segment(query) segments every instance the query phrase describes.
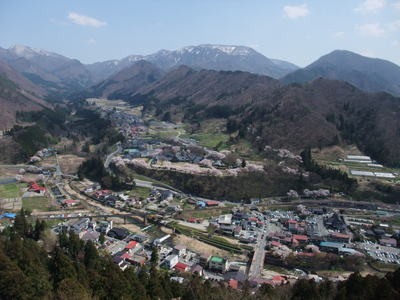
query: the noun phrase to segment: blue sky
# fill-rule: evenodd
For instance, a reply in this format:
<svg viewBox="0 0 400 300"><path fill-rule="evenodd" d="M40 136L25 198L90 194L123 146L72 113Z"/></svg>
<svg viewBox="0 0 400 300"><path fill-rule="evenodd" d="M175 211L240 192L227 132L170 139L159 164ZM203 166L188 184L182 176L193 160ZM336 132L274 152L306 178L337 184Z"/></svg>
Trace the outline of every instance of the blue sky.
<svg viewBox="0 0 400 300"><path fill-rule="evenodd" d="M367 56L385 59L400 65L400 1L379 0L325 1L290 1L254 0L250 1L220 0L206 0L114 1L70 0L66 1L48 0L33 1L27 0L1 0L0 5L0 47L7 48L17 44L40 48L88 63L123 58L132 54L149 55L161 49L176 50L183 47L204 44L237 45L249 46L269 58L285 60L304 67L326 54L336 49L347 50Z"/></svg>

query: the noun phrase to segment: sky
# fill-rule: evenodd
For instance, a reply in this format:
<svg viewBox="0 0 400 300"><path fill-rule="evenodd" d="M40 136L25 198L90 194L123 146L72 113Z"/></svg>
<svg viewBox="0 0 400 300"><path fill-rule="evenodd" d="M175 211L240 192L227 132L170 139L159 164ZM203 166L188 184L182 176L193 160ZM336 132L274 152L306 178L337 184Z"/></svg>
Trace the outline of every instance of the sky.
<svg viewBox="0 0 400 300"><path fill-rule="evenodd" d="M93 0L66 1L48 0L33 1L29 0L0 0L0 47L8 48L14 45L23 45L42 49L76 59L86 64L115 59L121 59L129 55L148 55L164 49L173 51L183 47L205 44L248 46L269 58L284 60L302 67L309 65L320 57L336 50L348 50L366 56L388 60L400 66L400 1L378 0L295 1L289 0L147 0L121 0L117 1Z"/></svg>

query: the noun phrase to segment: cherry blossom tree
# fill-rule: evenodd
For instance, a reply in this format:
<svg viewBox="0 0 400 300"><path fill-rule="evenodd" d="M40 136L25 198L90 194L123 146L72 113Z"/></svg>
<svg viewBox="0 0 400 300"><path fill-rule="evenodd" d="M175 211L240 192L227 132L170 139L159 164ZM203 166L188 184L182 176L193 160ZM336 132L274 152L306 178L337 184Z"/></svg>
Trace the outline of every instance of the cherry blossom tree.
<svg viewBox="0 0 400 300"><path fill-rule="evenodd" d="M318 246L314 245L307 245L305 248L306 251L314 253L319 253L320 251Z"/></svg>
<svg viewBox="0 0 400 300"><path fill-rule="evenodd" d="M287 194L289 198L299 198L299 196L297 192L293 190L290 190Z"/></svg>
<svg viewBox="0 0 400 300"><path fill-rule="evenodd" d="M239 172L240 172L240 169L229 169L228 168L227 173L228 176L237 177Z"/></svg>
<svg viewBox="0 0 400 300"><path fill-rule="evenodd" d="M42 174L39 174L37 177L36 181L39 182L43 182L45 178L46 177Z"/></svg>
<svg viewBox="0 0 400 300"><path fill-rule="evenodd" d="M20 169L19 172L19 174L24 175L26 172L26 170L24 169Z"/></svg>
<svg viewBox="0 0 400 300"><path fill-rule="evenodd" d="M211 150L208 150L206 156L204 156L208 159L219 160L223 160L226 156L226 155L220 152Z"/></svg>
<svg viewBox="0 0 400 300"><path fill-rule="evenodd" d="M293 251L286 246L285 245L281 245L277 247L272 247L272 253L274 256L278 256L280 259L285 260L289 255L289 254L293 252Z"/></svg>
<svg viewBox="0 0 400 300"><path fill-rule="evenodd" d="M352 256L358 258L364 258L365 256L365 254L361 252L357 251L353 251L353 252L349 254Z"/></svg>
<svg viewBox="0 0 400 300"><path fill-rule="evenodd" d="M223 176L222 172L217 169L213 168L212 168L209 173L210 175L215 176L219 176L217 177Z"/></svg>
<svg viewBox="0 0 400 300"><path fill-rule="evenodd" d="M16 180L19 182L26 182L26 181L23 175L19 174L18 173L15 177L15 181Z"/></svg>
<svg viewBox="0 0 400 300"><path fill-rule="evenodd" d="M39 157L35 155L36 156L32 156L30 159L30 162L33 163L39 162L41 160L40 157Z"/></svg>
<svg viewBox="0 0 400 300"><path fill-rule="evenodd" d="M37 150L36 156L43 157L43 153L40 149L38 152Z"/></svg>
<svg viewBox="0 0 400 300"><path fill-rule="evenodd" d="M212 167L212 161L207 159L204 159L199 162L199 166L210 168Z"/></svg>
<svg viewBox="0 0 400 300"><path fill-rule="evenodd" d="M166 207L170 205L170 202L166 200L164 200L160 202L160 204L162 207Z"/></svg>
<svg viewBox="0 0 400 300"><path fill-rule="evenodd" d="M27 172L31 173L35 173L35 170L38 168L34 166L30 166L27 168Z"/></svg>
<svg viewBox="0 0 400 300"><path fill-rule="evenodd" d="M308 196L319 197L325 197L329 196L330 193L329 190L324 189L314 190L311 191L307 189L306 189L304 190L303 191L304 195Z"/></svg>
<svg viewBox="0 0 400 300"><path fill-rule="evenodd" d="M301 213L299 214L305 215L309 215L311 214L310 211L308 211L304 205L301 204L297 206L297 210Z"/></svg>
<svg viewBox="0 0 400 300"><path fill-rule="evenodd" d="M145 161L137 159L133 159L127 164L130 166L134 168L150 168L148 164Z"/></svg>

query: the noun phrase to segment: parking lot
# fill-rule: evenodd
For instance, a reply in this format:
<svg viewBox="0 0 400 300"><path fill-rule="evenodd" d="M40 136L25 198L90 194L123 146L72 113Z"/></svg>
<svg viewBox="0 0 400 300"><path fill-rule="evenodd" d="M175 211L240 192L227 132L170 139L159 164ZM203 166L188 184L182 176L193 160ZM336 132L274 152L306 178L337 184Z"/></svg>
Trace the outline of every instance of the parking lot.
<svg viewBox="0 0 400 300"><path fill-rule="evenodd" d="M400 265L400 256L399 249L391 247L383 246L368 241L360 244L360 248L370 256L376 259L381 262L397 264Z"/></svg>

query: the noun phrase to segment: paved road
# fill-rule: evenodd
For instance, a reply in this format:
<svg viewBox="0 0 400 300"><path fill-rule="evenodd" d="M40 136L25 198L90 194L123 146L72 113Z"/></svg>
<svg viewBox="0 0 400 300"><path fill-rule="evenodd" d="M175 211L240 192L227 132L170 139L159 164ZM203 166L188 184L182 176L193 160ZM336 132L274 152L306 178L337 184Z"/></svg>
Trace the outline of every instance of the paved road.
<svg viewBox="0 0 400 300"><path fill-rule="evenodd" d="M115 155L116 154L122 151L122 147L120 142L117 142L117 150L109 155L106 160L104 164L105 168L107 169L109 166L111 160Z"/></svg>
<svg viewBox="0 0 400 300"><path fill-rule="evenodd" d="M265 221L265 226L264 228L265 232L261 230L259 230L255 231L259 234L258 242L256 245L251 268L250 271L249 276L254 277L260 277L261 273L264 263L265 255L265 251L266 241L270 230L269 229L269 223L268 221L269 220ZM264 238L262 240L261 238L262 234L264 234Z"/></svg>

